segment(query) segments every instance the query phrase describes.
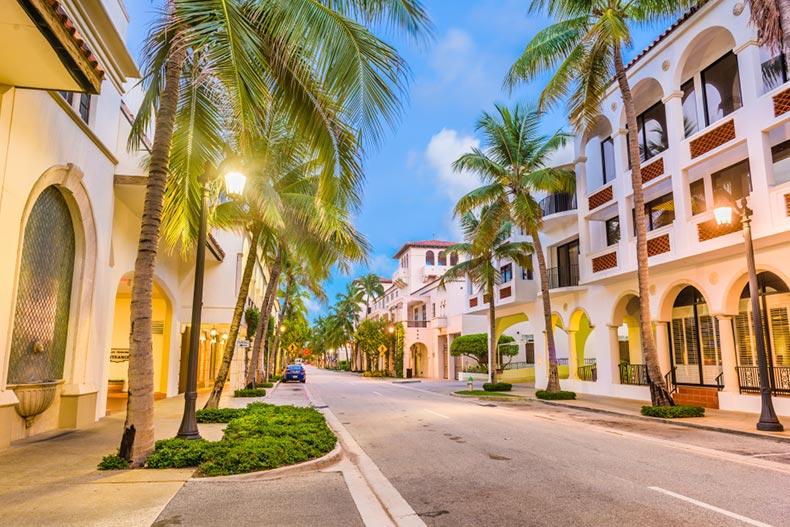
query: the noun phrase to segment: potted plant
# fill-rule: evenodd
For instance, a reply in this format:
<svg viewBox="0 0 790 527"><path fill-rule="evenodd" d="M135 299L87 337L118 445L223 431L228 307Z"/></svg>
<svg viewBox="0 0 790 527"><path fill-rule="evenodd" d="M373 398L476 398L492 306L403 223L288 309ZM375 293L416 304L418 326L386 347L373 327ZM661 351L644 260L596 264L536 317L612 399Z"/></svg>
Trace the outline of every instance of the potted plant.
<svg viewBox="0 0 790 527"><path fill-rule="evenodd" d="M108 393L119 393L123 392L123 390L125 383L125 379L108 379Z"/></svg>

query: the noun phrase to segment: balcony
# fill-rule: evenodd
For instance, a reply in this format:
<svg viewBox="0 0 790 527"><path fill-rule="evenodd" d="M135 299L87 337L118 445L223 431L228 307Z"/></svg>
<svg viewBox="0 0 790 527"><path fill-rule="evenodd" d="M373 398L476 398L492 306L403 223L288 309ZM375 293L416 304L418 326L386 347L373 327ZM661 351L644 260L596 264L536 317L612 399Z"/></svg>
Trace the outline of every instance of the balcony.
<svg viewBox="0 0 790 527"><path fill-rule="evenodd" d="M432 328L446 328L448 324L447 317L445 316L440 316L442 317L437 317L432 320L431 320L430 324Z"/></svg>
<svg viewBox="0 0 790 527"><path fill-rule="evenodd" d="M552 289L579 286L579 268L578 264L571 264L567 266L548 268L549 288Z"/></svg>
<svg viewBox="0 0 790 527"><path fill-rule="evenodd" d="M408 286L409 282L409 277L410 273L408 268L401 268L403 267L397 269L393 275L393 284L399 287L403 287Z"/></svg>
<svg viewBox="0 0 790 527"><path fill-rule="evenodd" d="M428 321L424 320L408 320L407 323L407 327L410 328L427 328L428 326Z"/></svg>
<svg viewBox="0 0 790 527"><path fill-rule="evenodd" d="M577 199L575 194L561 193L555 193L547 196L541 200L539 204L543 217L564 212L572 211L577 209Z"/></svg>
<svg viewBox="0 0 790 527"><path fill-rule="evenodd" d="M422 279L423 283L431 282L442 277L450 267L446 265L427 265L422 268L422 273L423 277Z"/></svg>

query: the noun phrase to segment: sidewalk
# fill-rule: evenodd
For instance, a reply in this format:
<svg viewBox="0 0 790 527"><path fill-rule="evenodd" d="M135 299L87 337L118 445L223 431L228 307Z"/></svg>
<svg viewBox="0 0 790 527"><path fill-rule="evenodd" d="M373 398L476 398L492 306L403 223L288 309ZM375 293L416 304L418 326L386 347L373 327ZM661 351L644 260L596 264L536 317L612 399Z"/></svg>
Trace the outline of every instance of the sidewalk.
<svg viewBox="0 0 790 527"><path fill-rule="evenodd" d="M790 442L790 419L784 418L785 432L764 432L756 429L756 424L759 418L757 414L710 409L705 408L705 417L699 418L688 418L667 420L643 416L640 412L642 406L650 403L643 401L587 394L577 394L577 400L547 401L539 401L545 404L585 410L623 415L654 421L665 422L671 424L738 434L776 439ZM535 398L535 389L533 383L515 383L512 390L514 394Z"/></svg>
<svg viewBox="0 0 790 527"><path fill-rule="evenodd" d="M60 527L139 527L151 525L192 476L194 469L99 471L95 468L103 456L117 452L124 421L124 412L101 419L91 427L78 430L63 430L16 443L11 448L0 452L0 500L3 510L2 526L49 527L56 525ZM155 439L172 438L177 433L183 410L183 396L155 401ZM305 406L310 404L301 389L291 390L287 384L268 393L265 399L244 399L224 398L220 407L243 407L254 401ZM346 506L352 503L348 489L327 477L320 480L322 485L332 487L335 491L328 495L336 502ZM225 424L199 424L200 435L209 440L220 440ZM198 395L198 408L202 407L209 395L205 392ZM313 481L306 477L302 482Z"/></svg>

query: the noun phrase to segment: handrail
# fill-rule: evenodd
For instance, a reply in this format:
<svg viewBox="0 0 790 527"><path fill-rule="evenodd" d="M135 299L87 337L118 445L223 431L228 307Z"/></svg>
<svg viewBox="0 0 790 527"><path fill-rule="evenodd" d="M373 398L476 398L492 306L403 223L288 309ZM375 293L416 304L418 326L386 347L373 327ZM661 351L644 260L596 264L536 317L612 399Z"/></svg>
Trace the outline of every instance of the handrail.
<svg viewBox="0 0 790 527"><path fill-rule="evenodd" d="M675 378L676 369L677 368L673 366L670 370L665 376L665 380L669 394L671 395L677 391L677 386Z"/></svg>
<svg viewBox="0 0 790 527"><path fill-rule="evenodd" d="M577 199L575 194L567 193L552 193L542 199L539 203L540 208L543 216L565 212L577 209Z"/></svg>

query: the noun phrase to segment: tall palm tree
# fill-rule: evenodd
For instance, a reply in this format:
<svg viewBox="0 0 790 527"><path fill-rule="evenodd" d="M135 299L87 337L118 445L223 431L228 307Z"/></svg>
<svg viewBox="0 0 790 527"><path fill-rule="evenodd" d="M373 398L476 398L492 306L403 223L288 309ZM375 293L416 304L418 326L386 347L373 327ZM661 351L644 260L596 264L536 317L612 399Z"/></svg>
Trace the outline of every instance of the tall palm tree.
<svg viewBox="0 0 790 527"><path fill-rule="evenodd" d="M366 307L365 316L367 319L370 312L370 302L375 301L384 295L384 289L379 276L373 273L370 273L359 278L354 281L356 285L362 292Z"/></svg>
<svg viewBox="0 0 790 527"><path fill-rule="evenodd" d="M353 336L360 319L359 313L360 309L360 305L363 299L362 292L352 283L348 283L344 292L337 293L335 305L330 309L337 332L342 336L342 343L349 352L352 370L358 370L360 367L357 355L356 348L352 346Z"/></svg>
<svg viewBox="0 0 790 527"><path fill-rule="evenodd" d="M549 107L566 98L570 122L578 132L583 132L592 127L601 113L601 106L613 78L617 83L626 115L627 128L635 132L638 128L634 101L626 73L622 51L632 45L632 27L665 20L694 2L687 0L652 0L648 2L634 2L627 0L567 0L560 2L552 0L533 0L530 7L531 13L544 12L558 21L540 31L529 43L506 77L505 84L511 87L546 73L553 73L539 99L539 110ZM640 149L637 133L629 133L627 143L632 164L631 177L633 191L640 305L640 331L650 384L651 398L654 405L674 405L660 369L649 305L649 282L646 221L640 162Z"/></svg>
<svg viewBox="0 0 790 527"><path fill-rule="evenodd" d="M308 138L325 165L327 179L333 168L355 162L355 154L347 155L354 136L336 122L335 115L346 114L367 141L380 141L384 123L393 123L399 112L407 68L397 51L372 34L360 21L388 24L414 36L430 32L430 22L418 0L351 1L326 3L315 0L277 0L253 3L241 0L168 0L161 20L153 26L146 42L143 68L146 91L130 139L130 146L140 145L155 114L154 136L132 290L129 377L130 391L120 453L138 467L153 449L153 356L151 330L153 279L159 245L161 219L180 86L188 56L200 61L201 69L226 87L225 101L242 138L262 121L262 107L274 100L286 115L294 133ZM320 186L321 193L332 193L331 183ZM238 150L246 154L244 143Z"/></svg>
<svg viewBox="0 0 790 527"><path fill-rule="evenodd" d="M785 64L790 64L790 0L747 0L750 10L750 22L756 28L760 42L774 52L781 52L785 57Z"/></svg>
<svg viewBox="0 0 790 527"><path fill-rule="evenodd" d="M549 356L549 371L547 391L560 391L548 275L546 261L539 235L542 219L542 211L535 197L535 192L552 193L575 193L575 175L572 171L548 166L550 155L566 144L569 135L559 132L547 137L539 134L541 118L538 112L516 105L512 111L505 106L497 105L495 114L484 112L477 123L476 130L482 134L484 139L483 149L475 148L452 163L455 171L467 170L477 174L485 185L461 197L456 207L456 214L463 214L484 206L496 205L493 210L507 211L512 222L520 227L531 236L539 268L545 329ZM487 234L498 235L493 229Z"/></svg>
<svg viewBox="0 0 790 527"><path fill-rule="evenodd" d="M495 375L497 367L496 338L496 310L495 289L500 280L498 265L502 260L512 260L516 265L527 267L531 264L531 254L535 248L529 242L514 242L510 241L512 224L507 218L507 209L502 209L498 202L491 206L482 208L479 217L472 211L465 212L461 217L461 226L464 233L465 242L453 245L445 249L449 253L457 252L465 255L469 258L449 268L440 279L439 286L445 288L447 283L467 276L472 283L488 297L489 349L489 375L491 382L495 382ZM496 233L491 237L490 232Z"/></svg>

